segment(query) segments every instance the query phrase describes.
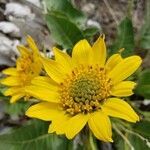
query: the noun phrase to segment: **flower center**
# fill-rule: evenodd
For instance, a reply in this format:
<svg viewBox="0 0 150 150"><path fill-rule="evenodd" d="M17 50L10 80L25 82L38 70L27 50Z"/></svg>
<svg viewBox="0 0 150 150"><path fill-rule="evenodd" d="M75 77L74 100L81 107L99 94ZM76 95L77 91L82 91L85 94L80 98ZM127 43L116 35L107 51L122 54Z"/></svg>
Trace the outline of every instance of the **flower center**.
<svg viewBox="0 0 150 150"><path fill-rule="evenodd" d="M20 75L20 80L22 84L22 85L26 85L30 84L31 80L40 73L41 68L41 64L35 61L35 59L30 53L29 55L20 57L19 59L18 57L17 64L17 69Z"/></svg>
<svg viewBox="0 0 150 150"><path fill-rule="evenodd" d="M72 97L75 102L85 102L86 100L91 101L94 97L92 96L97 95L100 93L100 86L99 86L100 84L98 80L96 78L94 79L91 74L86 74L82 76L75 80L70 87L70 89L69 93L70 97Z"/></svg>
<svg viewBox="0 0 150 150"><path fill-rule="evenodd" d="M20 57L17 61L17 68L19 71L23 71L27 73L31 70L31 65L33 62L33 58L29 56L24 56Z"/></svg>
<svg viewBox="0 0 150 150"><path fill-rule="evenodd" d="M104 68L101 68L97 66L91 66L85 67L81 66L77 68L75 68L72 72L72 74L68 76L66 80L62 83L61 82L60 93L60 97L62 104L63 109L68 113L71 113L69 114L74 115L80 113L90 113L99 109L100 109L101 103L110 95L111 81L106 75L106 72Z"/></svg>

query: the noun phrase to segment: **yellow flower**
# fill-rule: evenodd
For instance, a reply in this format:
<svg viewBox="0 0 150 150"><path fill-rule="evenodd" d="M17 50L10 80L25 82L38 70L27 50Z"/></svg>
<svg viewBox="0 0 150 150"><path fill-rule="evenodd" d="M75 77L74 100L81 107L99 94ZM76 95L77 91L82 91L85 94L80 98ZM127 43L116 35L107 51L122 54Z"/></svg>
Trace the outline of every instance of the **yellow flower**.
<svg viewBox="0 0 150 150"><path fill-rule="evenodd" d="M20 55L16 62L16 68L12 67L4 70L3 73L8 76L7 77L1 80L1 83L9 87L4 93L5 96L12 96L10 100L11 103L13 103L23 97L28 98L29 96L29 95L25 90L26 86L28 86L31 84L31 80L35 77L38 76L41 71L41 68L42 64L40 61L40 56L39 51L33 39L29 36L27 38L28 46L30 47L20 46L17 47L20 53Z"/></svg>
<svg viewBox="0 0 150 150"><path fill-rule="evenodd" d="M45 101L46 102L41 102L32 106L27 110L26 115L30 117L37 118L47 121L52 121L49 127L48 133L56 132L56 134L65 134L69 140L71 139L81 131L86 124L87 124L95 136L99 139L104 141L108 141L112 142L112 132L110 120L108 116L117 117L126 120L130 122L135 122L139 120L139 117L131 107L129 104L119 98L114 97L123 97L132 95L134 93L132 91L135 85L135 83L131 81L122 81L127 78L137 70L141 63L141 58L138 56L134 56L128 57L123 59L119 54L115 54L110 57L106 63L106 48L104 40L104 37L99 37L92 47L88 44L87 40L82 40L77 43L73 48L72 57L61 51L56 48L53 49L55 54L55 60L44 58L42 59L43 64L48 76L42 77L43 76L38 77L33 80L33 85L28 87L27 90L29 93L35 97Z"/></svg>

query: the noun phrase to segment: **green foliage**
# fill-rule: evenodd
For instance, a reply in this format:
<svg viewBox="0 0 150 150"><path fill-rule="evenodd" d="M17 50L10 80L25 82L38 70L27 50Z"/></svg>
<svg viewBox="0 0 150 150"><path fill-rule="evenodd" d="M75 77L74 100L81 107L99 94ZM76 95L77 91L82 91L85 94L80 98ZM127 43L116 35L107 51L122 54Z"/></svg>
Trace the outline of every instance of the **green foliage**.
<svg viewBox="0 0 150 150"><path fill-rule="evenodd" d="M148 0L146 2L146 8L145 17L145 21L142 27L141 32L140 42L140 46L145 49L150 49L150 1Z"/></svg>
<svg viewBox="0 0 150 150"><path fill-rule="evenodd" d="M5 108L5 112L11 115L24 115L25 112L30 105L30 102L26 102L22 100L22 101L17 102L13 104L10 104L9 100L7 100L4 105Z"/></svg>
<svg viewBox="0 0 150 150"><path fill-rule="evenodd" d="M3 92L7 89L2 86L0 86L0 98L2 102L3 100L4 104L3 103L5 112L9 114L10 115L23 115L27 109L31 104L31 102L25 101L23 99L18 101L18 102L11 104L10 103L10 97L7 96L7 97L3 95Z"/></svg>
<svg viewBox="0 0 150 150"><path fill-rule="evenodd" d="M132 55L134 52L134 35L132 21L128 18L127 17L123 19L119 25L117 31L117 35L115 43L112 47L110 53L111 54L117 53L119 49L123 48L126 49L122 52L122 56L126 56L124 57Z"/></svg>
<svg viewBox="0 0 150 150"><path fill-rule="evenodd" d="M66 49L72 49L73 45L80 40L85 38L89 40L90 40L91 37L97 33L100 32L98 28L94 27L85 27L85 24L86 18L82 12L76 9L70 1L66 0L45 0L47 9L48 9L48 13L47 13L45 18L46 18L47 25L56 43Z"/></svg>
<svg viewBox="0 0 150 150"><path fill-rule="evenodd" d="M67 48L72 48L75 43L80 40L83 39L83 35L79 28L73 23L71 22L66 18L62 16L58 15L56 15L56 11L55 13L50 13L46 15L46 18L47 24L50 30L53 37L58 44L63 46L64 48L69 49Z"/></svg>
<svg viewBox="0 0 150 150"><path fill-rule="evenodd" d="M62 13L70 20L76 24L80 26L80 25L84 25L86 18L84 14L79 10L74 7L70 1L66 0L45 0L45 1L48 11L58 11Z"/></svg>
<svg viewBox="0 0 150 150"><path fill-rule="evenodd" d="M136 89L135 90L136 93L140 95L144 96L144 97L149 99L150 97L150 69L149 69L142 71L139 76L138 83L138 85Z"/></svg>
<svg viewBox="0 0 150 150"><path fill-rule="evenodd" d="M150 125L150 121L146 120L143 120L139 122L134 125L133 126L134 131L135 131L147 138L149 138L150 141L150 130L149 129Z"/></svg>
<svg viewBox="0 0 150 150"><path fill-rule="evenodd" d="M150 148L150 134L149 130L150 122L145 120L142 120L142 121L133 125L132 128L123 127L123 126L121 127L117 126L118 129L122 134L122 136L119 134L118 133L114 136L117 136L113 139L115 139L115 145L117 149L122 150L132 150L130 149L137 150L149 150ZM121 137L124 136L125 139L123 139L123 137Z"/></svg>
<svg viewBox="0 0 150 150"><path fill-rule="evenodd" d="M138 137L134 135L128 134L125 135L126 137L127 138L134 149L133 150L149 150L150 146L149 148L147 144L146 146L146 142L142 140ZM119 138L116 144L117 149L120 150L132 150L131 147L129 146L128 145L124 140L120 139Z"/></svg>
<svg viewBox="0 0 150 150"><path fill-rule="evenodd" d="M7 97L3 95L3 93L6 89L6 87L5 87L0 84L0 99L3 100L7 100L8 98Z"/></svg>
<svg viewBox="0 0 150 150"><path fill-rule="evenodd" d="M83 32L83 33L86 39L90 39L95 35L98 33L100 33L100 29L99 29L96 27L90 27L86 28Z"/></svg>
<svg viewBox="0 0 150 150"><path fill-rule="evenodd" d="M48 150L59 150L59 149L63 150L67 150L71 149L72 143L72 142L61 136L57 136L54 134L49 134L47 133L48 129L48 123L47 123L40 121L34 120L29 123L29 125L27 125L18 129L13 130L11 133L3 134L5 135L0 135L0 149L9 150Z"/></svg>

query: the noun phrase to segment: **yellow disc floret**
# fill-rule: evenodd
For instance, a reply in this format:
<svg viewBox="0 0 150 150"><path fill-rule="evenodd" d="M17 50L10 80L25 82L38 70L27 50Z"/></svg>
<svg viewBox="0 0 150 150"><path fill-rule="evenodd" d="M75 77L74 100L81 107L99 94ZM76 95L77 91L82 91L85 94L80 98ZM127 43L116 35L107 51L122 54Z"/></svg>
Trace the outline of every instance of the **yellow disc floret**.
<svg viewBox="0 0 150 150"><path fill-rule="evenodd" d="M109 97L110 93L111 84L111 80L106 76L106 72L104 68L101 68L97 66L90 66L83 68L85 67L81 66L73 70L71 75L67 77L67 79L63 82L61 83L60 92L62 104L64 110L72 115L74 115L81 112L82 113L87 113L92 112L96 110L100 109L101 103Z"/></svg>

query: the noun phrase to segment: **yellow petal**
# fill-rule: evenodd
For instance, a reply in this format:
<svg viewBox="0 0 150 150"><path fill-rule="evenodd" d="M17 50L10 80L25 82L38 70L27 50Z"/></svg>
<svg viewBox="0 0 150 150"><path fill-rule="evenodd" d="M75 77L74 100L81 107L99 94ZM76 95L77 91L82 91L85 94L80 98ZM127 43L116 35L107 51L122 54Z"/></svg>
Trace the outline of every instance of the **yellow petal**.
<svg viewBox="0 0 150 150"><path fill-rule="evenodd" d="M129 57L128 57L124 59L117 65L108 73L108 76L112 79L113 83L117 83L127 78L136 71L141 64L142 61L140 57L138 56L131 56Z"/></svg>
<svg viewBox="0 0 150 150"><path fill-rule="evenodd" d="M13 103L17 101L26 95L23 93L18 93L14 95L13 95L10 100L10 103Z"/></svg>
<svg viewBox="0 0 150 150"><path fill-rule="evenodd" d="M106 66L106 70L110 72L113 68L123 60L120 54L116 54L112 55L107 61L106 64L105 68Z"/></svg>
<svg viewBox="0 0 150 150"><path fill-rule="evenodd" d="M87 122L89 118L89 116L87 115L81 114L77 114L77 115L73 117L70 119L69 120L66 127L66 131L65 134L66 132L66 137L69 139L71 139L80 132Z"/></svg>
<svg viewBox="0 0 150 150"><path fill-rule="evenodd" d="M18 45L20 46L17 46L17 48L22 56L26 56L30 55L30 53L29 49L22 45Z"/></svg>
<svg viewBox="0 0 150 150"><path fill-rule="evenodd" d="M55 91L52 91L50 87L49 89L42 86L38 86L30 85L32 86L27 86L25 89L26 92L30 95L38 99L50 102L59 103L59 93Z"/></svg>
<svg viewBox="0 0 150 150"><path fill-rule="evenodd" d="M102 107L102 110L108 115L113 117L117 117L128 121L130 122L134 122L139 121L139 117L128 103L120 99L116 98L109 98L104 104Z"/></svg>
<svg viewBox="0 0 150 150"><path fill-rule="evenodd" d="M59 105L55 103L46 102L43 102L36 104L32 106L26 111L26 115L29 117L41 119L47 121L53 120L53 119L58 117L62 112L59 108Z"/></svg>
<svg viewBox="0 0 150 150"><path fill-rule="evenodd" d="M67 74L67 70L66 70L59 64L53 60L45 58L43 58L41 59L44 66L44 68L49 76L58 83L62 82L63 80L66 76L65 75Z"/></svg>
<svg viewBox="0 0 150 150"><path fill-rule="evenodd" d="M58 84L49 77L43 76L37 76L39 77L35 77L32 81L32 84L36 86L41 86L53 91L57 91L59 87L58 88Z"/></svg>
<svg viewBox="0 0 150 150"><path fill-rule="evenodd" d="M21 83L18 77L12 76L8 77L6 77L6 78L1 80L1 84L3 84L9 86L16 86L21 85Z"/></svg>
<svg viewBox="0 0 150 150"><path fill-rule="evenodd" d="M17 68L9 68L4 70L3 69L2 73L8 75L17 76L18 74L17 70L15 69Z"/></svg>
<svg viewBox="0 0 150 150"><path fill-rule="evenodd" d="M4 93L5 96L13 95L17 93L19 93L24 90L23 89L22 87L11 87L7 89Z"/></svg>
<svg viewBox="0 0 150 150"><path fill-rule="evenodd" d="M136 84L135 82L129 81L123 81L121 82L116 85L115 84L111 90L111 95L116 96L129 96L133 94L133 91L132 91Z"/></svg>
<svg viewBox="0 0 150 150"><path fill-rule="evenodd" d="M31 36L27 36L27 39L26 39L30 48L35 52L33 53L38 53L39 51L37 46Z"/></svg>
<svg viewBox="0 0 150 150"><path fill-rule="evenodd" d="M90 45L87 40L83 39L85 40L80 40L74 47L72 53L72 57L73 61L77 64L87 64L85 65L91 64L92 59L93 55L92 49Z"/></svg>
<svg viewBox="0 0 150 150"><path fill-rule="evenodd" d="M92 131L96 138L98 138L100 140L107 142L113 142L112 138L110 137L112 137L112 133L111 124L109 119L107 115L106 115L101 111L97 111L99 112L92 113L88 122L89 127Z"/></svg>
<svg viewBox="0 0 150 150"><path fill-rule="evenodd" d="M72 71L73 67L73 60L72 62L71 58L67 53L63 52L57 48L55 46L53 49L55 56L56 62L60 63L65 69L65 71L66 69L68 73Z"/></svg>
<svg viewBox="0 0 150 150"><path fill-rule="evenodd" d="M103 38L101 35L94 44L92 48L93 50L94 60L93 60L95 64L100 64L98 65L102 66L105 64L106 58L106 54L107 56L106 51L106 47L104 39L104 35Z"/></svg>
<svg viewBox="0 0 150 150"><path fill-rule="evenodd" d="M55 133L57 134L64 134L65 132L65 131L68 121L70 118L67 114L63 113L61 113L59 117L58 115L58 118L53 119L52 122L49 127L48 132L49 133L57 132Z"/></svg>

